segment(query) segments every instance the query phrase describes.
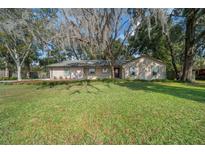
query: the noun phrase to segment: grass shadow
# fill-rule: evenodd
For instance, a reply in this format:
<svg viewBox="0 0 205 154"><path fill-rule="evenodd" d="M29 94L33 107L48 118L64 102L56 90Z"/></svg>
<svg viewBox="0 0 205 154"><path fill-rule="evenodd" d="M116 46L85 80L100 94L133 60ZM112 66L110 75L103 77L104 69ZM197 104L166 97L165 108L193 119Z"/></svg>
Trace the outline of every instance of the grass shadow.
<svg viewBox="0 0 205 154"><path fill-rule="evenodd" d="M38 90L49 88L53 88L55 86L53 85L41 85L36 88Z"/></svg>
<svg viewBox="0 0 205 154"><path fill-rule="evenodd" d="M92 84L91 85L91 81L79 81L78 83L70 84L66 86L66 90L72 90L70 91L74 90L75 91L70 94L72 95L77 93L81 93L83 89L84 90L88 93L91 94L93 93L94 94L98 94L99 92L103 92L102 91L101 89L97 87Z"/></svg>
<svg viewBox="0 0 205 154"><path fill-rule="evenodd" d="M183 85L180 87L181 86L172 85L172 83L176 83L178 82L168 81L153 82L147 81L140 81L120 80L110 80L106 79L108 80L97 80L95 81L87 80L72 82L68 83L66 89L71 91L73 87L74 92L71 93L71 95L83 92L80 90L86 89L87 93L92 93L96 94L103 91L101 89L95 86L95 82L102 82L106 87L111 88L110 84L113 84L121 86L126 87L132 90L141 90L159 93L170 95L180 98L196 101L203 103L205 103L205 82L203 83L198 82L188 83L179 83ZM50 84L40 85L41 86L36 89L51 88L52 88L56 85L52 83L48 83ZM166 84L166 83L170 83L171 84Z"/></svg>
<svg viewBox="0 0 205 154"><path fill-rule="evenodd" d="M69 95L80 94L81 93L80 90L76 90L74 91Z"/></svg>
<svg viewBox="0 0 205 154"><path fill-rule="evenodd" d="M126 87L132 90L141 90L148 91L165 94L174 96L180 98L196 101L203 103L205 103L205 89L196 89L196 85L193 85L193 88L189 87L192 86L191 83L187 85L190 85L186 87L170 86L164 84L160 84L156 82L148 82L130 81L126 81L124 82L116 82L114 83L120 86ZM197 87L199 87L198 85Z"/></svg>

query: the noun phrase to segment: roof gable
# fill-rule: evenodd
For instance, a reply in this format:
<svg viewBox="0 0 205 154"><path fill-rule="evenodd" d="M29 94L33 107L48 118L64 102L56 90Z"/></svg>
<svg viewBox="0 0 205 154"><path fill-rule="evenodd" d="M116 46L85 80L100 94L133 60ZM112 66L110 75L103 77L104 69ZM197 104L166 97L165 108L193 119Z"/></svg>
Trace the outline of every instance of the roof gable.
<svg viewBox="0 0 205 154"><path fill-rule="evenodd" d="M164 62L160 60L147 55L143 55L139 57L139 59L143 58L147 58L159 63L166 65L165 64Z"/></svg>

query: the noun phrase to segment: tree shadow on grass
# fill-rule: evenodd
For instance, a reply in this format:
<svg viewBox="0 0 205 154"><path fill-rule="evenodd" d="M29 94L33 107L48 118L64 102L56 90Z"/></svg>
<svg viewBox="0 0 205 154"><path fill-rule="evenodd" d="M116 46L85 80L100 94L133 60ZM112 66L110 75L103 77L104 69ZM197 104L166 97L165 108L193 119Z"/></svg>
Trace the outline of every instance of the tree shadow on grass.
<svg viewBox="0 0 205 154"><path fill-rule="evenodd" d="M80 90L76 90L74 91L69 95L80 94L81 93Z"/></svg>
<svg viewBox="0 0 205 154"><path fill-rule="evenodd" d="M87 82L80 82L80 84L69 85L66 89L68 90L72 90L71 88L77 88L77 90L74 90L75 91L70 94L72 95L77 93L79 94L81 93L83 89L88 93L91 94L98 94L98 93L103 91L99 88L93 85L89 82L85 81Z"/></svg>
<svg viewBox="0 0 205 154"><path fill-rule="evenodd" d="M141 81L135 81L117 80L102 80L102 81L106 87L111 88L109 83L121 86L126 87L132 90L141 90L159 93L170 95L180 98L196 101L197 101L201 103L205 103L205 84L195 83L184 83L184 85L189 85L185 87L171 86L167 84L161 84L157 82ZM93 84L97 81L91 81L87 80L89 81L81 81L73 83L67 84L67 90L72 90L73 87L78 87L71 94L71 95L75 94L80 93L82 89L86 89L87 93L92 93L97 94L100 92L104 92L99 88L97 87ZM49 85L42 85L37 89L42 89L47 87L52 88L55 86L51 84L47 84Z"/></svg>
<svg viewBox="0 0 205 154"><path fill-rule="evenodd" d="M165 94L174 96L180 98L186 99L194 101L197 101L201 103L205 103L205 88L203 89L195 89L196 85L195 86L194 84L192 89L189 85L189 87L180 87L164 85L165 84L160 84L156 82L148 82L130 81L127 81L123 82L116 82L115 84L119 85L120 86L126 87L132 90L141 90L148 91ZM200 87L202 86L197 86Z"/></svg>

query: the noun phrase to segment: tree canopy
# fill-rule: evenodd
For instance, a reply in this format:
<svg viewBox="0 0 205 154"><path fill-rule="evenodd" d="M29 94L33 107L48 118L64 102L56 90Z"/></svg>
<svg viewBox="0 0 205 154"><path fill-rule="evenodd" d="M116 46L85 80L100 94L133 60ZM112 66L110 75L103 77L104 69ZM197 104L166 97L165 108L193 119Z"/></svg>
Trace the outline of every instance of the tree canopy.
<svg viewBox="0 0 205 154"><path fill-rule="evenodd" d="M192 79L192 69L194 65L201 66L205 53L204 47L205 41L205 9L111 9L99 9L85 8L83 9L0 9L0 62L2 67L12 66L16 68L19 80L21 80L21 69L27 69L29 72L35 64L42 68L49 64L62 61L68 59L104 59L109 60L113 76L114 74L114 64L117 59L131 59L142 54L146 54L164 61L167 65L168 71L174 72L176 79L186 81Z"/></svg>

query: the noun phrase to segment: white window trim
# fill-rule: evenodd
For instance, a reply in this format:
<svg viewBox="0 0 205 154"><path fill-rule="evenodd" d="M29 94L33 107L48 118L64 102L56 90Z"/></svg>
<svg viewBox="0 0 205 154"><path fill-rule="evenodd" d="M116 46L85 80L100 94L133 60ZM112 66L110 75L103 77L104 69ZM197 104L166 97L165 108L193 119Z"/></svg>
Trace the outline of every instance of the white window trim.
<svg viewBox="0 0 205 154"><path fill-rule="evenodd" d="M88 74L91 75L96 74L96 68L90 68L88 70ZM93 69L94 71L94 73L92 73L89 71Z"/></svg>
<svg viewBox="0 0 205 154"><path fill-rule="evenodd" d="M159 66L153 65L151 69L152 73L152 75L155 76L159 73ZM155 72L157 74L153 75ZM153 70L156 69L158 70Z"/></svg>
<svg viewBox="0 0 205 154"><path fill-rule="evenodd" d="M70 75L70 69L69 68L65 68L64 71L64 75L65 77L69 77ZM66 75L66 70L68 73Z"/></svg>
<svg viewBox="0 0 205 154"><path fill-rule="evenodd" d="M108 73L108 68L107 67L102 69L102 73Z"/></svg>
<svg viewBox="0 0 205 154"><path fill-rule="evenodd" d="M129 75L132 76L136 76L137 72L137 67L135 66L130 66L129 69ZM131 72L131 67L134 71ZM132 75L132 72L134 72L134 75Z"/></svg>

